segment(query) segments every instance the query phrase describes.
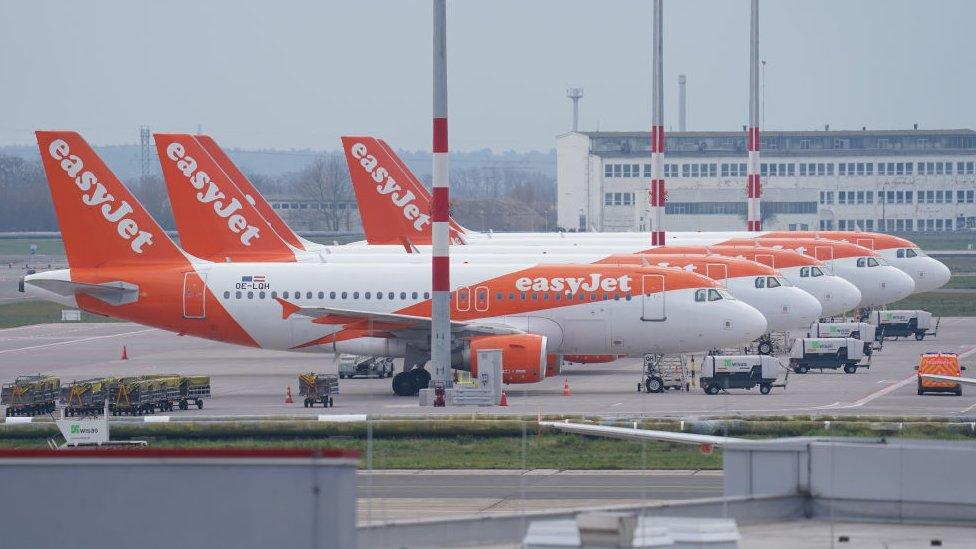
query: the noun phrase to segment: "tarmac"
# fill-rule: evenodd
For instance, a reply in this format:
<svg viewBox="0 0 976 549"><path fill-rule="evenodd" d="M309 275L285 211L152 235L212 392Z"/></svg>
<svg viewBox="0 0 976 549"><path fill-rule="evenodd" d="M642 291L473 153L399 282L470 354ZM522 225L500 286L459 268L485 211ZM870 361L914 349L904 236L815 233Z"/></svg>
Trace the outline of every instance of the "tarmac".
<svg viewBox="0 0 976 549"><path fill-rule="evenodd" d="M483 408L420 408L418 398L393 396L389 379L342 379L334 408L304 408L300 398L293 405L284 403L287 388L297 395L299 372L337 373L336 359L332 354L292 353L246 348L175 334L130 323L64 323L36 325L0 330L0 381L7 382L22 374L45 373L59 375L63 381L96 376L164 373L211 375L214 397L206 402L203 410L173 411L181 417L208 416L369 414L382 416L475 413L522 414L580 414L610 417L700 417L734 415L753 416L795 414L819 414L873 416L976 416L976 390L966 389L962 397L933 394L916 396L914 367L922 351L949 351L959 353L971 376L976 366L976 318L943 318L936 338L889 341L873 356L870 369L861 368L854 374L832 371L790 374L786 388L774 388L770 395L762 395L756 390L733 390L711 397L698 389L651 394L636 392L641 370L641 359L622 359L610 364L570 365L560 375L537 384L506 386L510 406ZM563 396L564 382L570 385L571 396ZM128 360L121 360L123 346L127 349Z"/></svg>

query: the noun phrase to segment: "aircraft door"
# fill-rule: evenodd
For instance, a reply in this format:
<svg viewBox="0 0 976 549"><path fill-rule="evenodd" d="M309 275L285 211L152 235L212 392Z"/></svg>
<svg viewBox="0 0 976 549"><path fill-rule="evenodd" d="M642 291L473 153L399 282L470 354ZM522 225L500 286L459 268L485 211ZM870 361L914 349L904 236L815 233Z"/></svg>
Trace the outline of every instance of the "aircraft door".
<svg viewBox="0 0 976 549"><path fill-rule="evenodd" d="M641 320L646 321L662 321L666 319L664 275L642 275L642 313Z"/></svg>
<svg viewBox="0 0 976 549"><path fill-rule="evenodd" d="M486 286L479 286L475 288L475 301L474 305L477 312L486 312L489 308L489 288Z"/></svg>
<svg viewBox="0 0 976 549"><path fill-rule="evenodd" d="M206 318L206 296L207 292L206 283L207 272L198 273L194 271L184 272L183 290L182 295L183 313L183 317L189 319L202 319Z"/></svg>
<svg viewBox="0 0 976 549"><path fill-rule="evenodd" d="M455 293L456 303L456 310L462 312L469 311L471 306L470 299L470 291L468 287L459 288Z"/></svg>
<svg viewBox="0 0 976 549"><path fill-rule="evenodd" d="M723 286L728 287L728 265L722 264L708 263L710 264L706 264L706 276L720 282Z"/></svg>

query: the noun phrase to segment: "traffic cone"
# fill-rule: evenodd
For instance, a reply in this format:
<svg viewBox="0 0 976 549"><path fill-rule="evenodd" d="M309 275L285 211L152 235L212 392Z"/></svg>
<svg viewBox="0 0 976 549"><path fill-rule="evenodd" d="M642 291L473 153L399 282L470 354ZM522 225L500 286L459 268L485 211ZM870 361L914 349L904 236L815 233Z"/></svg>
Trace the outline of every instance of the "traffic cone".
<svg viewBox="0 0 976 549"><path fill-rule="evenodd" d="M568 378L565 378L564 381L563 393L561 394L564 396L571 396L571 393L569 385Z"/></svg>
<svg viewBox="0 0 976 549"><path fill-rule="evenodd" d="M506 392L502 392L499 404L499 406L508 406L508 401Z"/></svg>
<svg viewBox="0 0 976 549"><path fill-rule="evenodd" d="M127 351L127 349L125 345L124 345L122 350L121 359L122 360L128 360Z"/></svg>
<svg viewBox="0 0 976 549"><path fill-rule="evenodd" d="M289 384L287 388L285 401L283 401L287 404L291 404L294 403L291 389Z"/></svg>

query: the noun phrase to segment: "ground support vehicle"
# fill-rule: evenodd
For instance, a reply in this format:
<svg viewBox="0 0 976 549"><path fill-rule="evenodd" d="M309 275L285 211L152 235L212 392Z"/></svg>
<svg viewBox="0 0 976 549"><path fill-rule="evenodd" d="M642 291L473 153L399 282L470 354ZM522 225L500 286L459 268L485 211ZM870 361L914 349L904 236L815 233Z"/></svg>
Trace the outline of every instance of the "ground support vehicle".
<svg viewBox="0 0 976 549"><path fill-rule="evenodd" d="M726 389L752 389L758 385L762 394L769 394L773 386L786 387L786 378L782 384L776 384L779 373L783 368L778 359L768 355L707 355L702 360L700 384L705 394L714 395Z"/></svg>
<svg viewBox="0 0 976 549"><path fill-rule="evenodd" d="M875 350L881 350L881 342L876 340L877 326L865 322L845 321L843 322L818 322L813 324L808 332L807 336L811 338L850 338L857 339L863 342L865 356L871 356Z"/></svg>
<svg viewBox="0 0 976 549"><path fill-rule="evenodd" d="M890 310L886 311L872 311L869 316L870 322L878 326L878 332L876 338L880 340L887 339L896 339L913 336L917 341L921 341L926 337L936 337L941 318L937 318L933 328L932 321L932 314L926 311L918 310Z"/></svg>
<svg viewBox="0 0 976 549"><path fill-rule="evenodd" d="M326 407L332 407L334 404L333 395L338 394L339 390L338 376L333 374L327 374L308 373L299 375L299 394L304 397L303 403L306 408L310 407L314 407L315 403L320 402Z"/></svg>
<svg viewBox="0 0 976 549"><path fill-rule="evenodd" d="M859 367L870 368L870 361L860 364L865 355L863 343L859 340L851 338L824 338L799 338L795 340L789 355L790 369L799 374L805 374L811 369L836 369L843 368L845 373L852 374L856 372Z"/></svg>
<svg viewBox="0 0 976 549"><path fill-rule="evenodd" d="M393 359L389 357L377 357L342 354L339 359L338 373L341 379L359 377L374 377L378 378L391 377L395 374L395 367Z"/></svg>
<svg viewBox="0 0 976 549"><path fill-rule="evenodd" d="M61 400L64 405L65 416L96 416L103 412L106 398L108 397L113 378L90 378L92 379L79 380L66 384L61 389Z"/></svg>
<svg viewBox="0 0 976 549"><path fill-rule="evenodd" d="M690 391L690 377L686 362L686 357L682 355L662 355L646 354L644 358L644 364L642 380L638 382L638 393L642 390L648 393L659 393L669 389Z"/></svg>
<svg viewBox="0 0 976 549"><path fill-rule="evenodd" d="M13 383L4 384L0 390L0 403L6 406L6 416L31 416L54 412L60 395L60 379L54 376L40 375L23 376L17 377Z"/></svg>
<svg viewBox="0 0 976 549"><path fill-rule="evenodd" d="M174 408L173 403L179 399L179 376L140 376L118 378L110 387L110 410L113 415L141 415L154 413L157 409L163 411L169 411Z"/></svg>
<svg viewBox="0 0 976 549"><path fill-rule="evenodd" d="M958 396L962 396L962 384L958 382L928 379L921 376L925 374L929 374L961 377L961 372L967 368L960 366L957 353L925 353L920 356L919 365L914 368L918 371L917 394L922 395L928 392L945 392L952 393Z"/></svg>

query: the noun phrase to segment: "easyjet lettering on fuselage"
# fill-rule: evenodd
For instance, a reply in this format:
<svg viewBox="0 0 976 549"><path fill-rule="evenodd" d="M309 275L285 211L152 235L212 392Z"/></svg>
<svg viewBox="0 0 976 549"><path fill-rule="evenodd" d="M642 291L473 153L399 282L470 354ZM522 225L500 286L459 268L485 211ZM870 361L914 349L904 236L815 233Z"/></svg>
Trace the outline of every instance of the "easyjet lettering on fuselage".
<svg viewBox="0 0 976 549"><path fill-rule="evenodd" d="M609 292L613 291L630 292L630 275L625 275L618 277L605 277L599 273L591 273L588 279L583 277L558 277L550 278L540 277L536 278L522 277L516 280L515 285L517 290L521 292L532 291L546 291L565 292L569 294L575 294L579 291L592 292L599 290Z"/></svg>
<svg viewBox="0 0 976 549"><path fill-rule="evenodd" d="M53 140L48 149L49 154L56 160L60 161L60 167L69 177L73 178L76 185L83 193L81 198L83 203L92 207L100 206L100 212L105 220L115 224L118 234L124 239L130 241L130 247L136 253L143 253L143 246L151 246L153 234L140 230L137 221L127 216L134 212L132 207L126 200L121 200L113 212L116 199L113 195L108 193L104 185L98 181L97 176L89 170L84 170L84 163L81 158L70 153L69 145L62 139Z"/></svg>
<svg viewBox="0 0 976 549"><path fill-rule="evenodd" d="M363 143L355 143L350 149L353 156L359 160L360 164L376 183L376 191L382 195L388 195L393 203L401 209L403 215L408 221L412 221L415 230L422 231L425 226L430 224L430 217L421 211L419 206L415 202L416 196L412 191L403 189L389 173L387 169L379 165L379 161L371 154Z"/></svg>
<svg viewBox="0 0 976 549"><path fill-rule="evenodd" d="M234 233L240 235L240 242L246 246L250 246L253 239L260 238L260 229L250 225L245 216L236 212L243 207L236 197L225 203L226 196L206 172L198 169L196 160L187 154L184 146L178 142L173 142L166 147L166 154L169 159L175 162L178 169L186 177L193 188L201 192L195 193L195 198L202 204L212 204L214 212L219 216L226 219L228 228Z"/></svg>

